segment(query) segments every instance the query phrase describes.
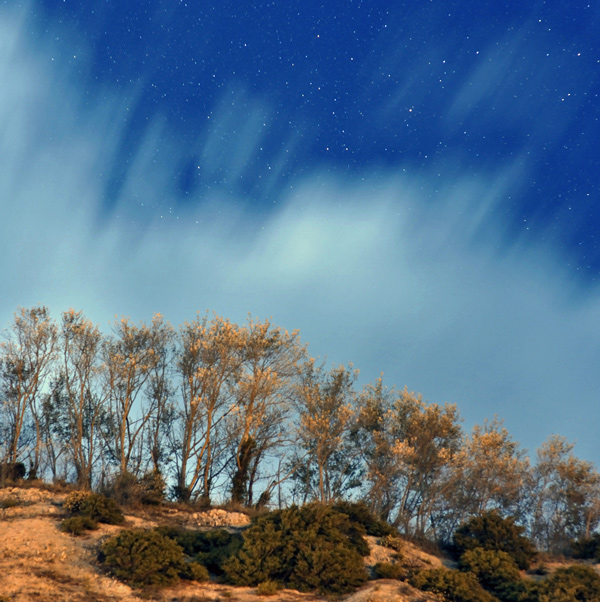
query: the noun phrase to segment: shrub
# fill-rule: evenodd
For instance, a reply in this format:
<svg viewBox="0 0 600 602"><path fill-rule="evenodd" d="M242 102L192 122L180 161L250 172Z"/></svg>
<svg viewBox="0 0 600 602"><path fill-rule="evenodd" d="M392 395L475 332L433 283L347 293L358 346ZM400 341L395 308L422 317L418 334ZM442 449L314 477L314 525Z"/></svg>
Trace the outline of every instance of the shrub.
<svg viewBox="0 0 600 602"><path fill-rule="evenodd" d="M239 533L230 533L223 529L205 532L187 530L174 527L158 527L158 532L172 539L181 546L185 554L203 565L214 575L221 576L224 572L224 563L231 557L238 552L242 546L243 538Z"/></svg>
<svg viewBox="0 0 600 602"><path fill-rule="evenodd" d="M373 574L375 579L390 579L403 580L407 578L407 570L399 564L384 562L381 563L376 563L373 568Z"/></svg>
<svg viewBox="0 0 600 602"><path fill-rule="evenodd" d="M488 512L472 518L456 530L453 536L453 542L451 550L455 558L459 559L466 551L480 547L485 549L505 552L513 558L520 569L527 569L537 552L533 544L523 534L524 528L515 524L513 517L503 518L495 512Z"/></svg>
<svg viewBox="0 0 600 602"><path fill-rule="evenodd" d="M235 584L255 586L262 582L270 580L302 591L319 590L324 593L342 593L351 591L366 581L367 574L354 536L359 526L353 527L346 515L335 511L330 507L319 504L310 504L300 508L293 506L287 509L272 512L256 518L243 535L243 545L238 554L225 563L226 576Z"/></svg>
<svg viewBox="0 0 600 602"><path fill-rule="evenodd" d="M17 482L24 479L26 471L25 465L21 462L0 462L0 484L4 484L6 482Z"/></svg>
<svg viewBox="0 0 600 602"><path fill-rule="evenodd" d="M123 514L115 501L101 494L81 491L76 491L69 495L63 503L63 506L71 516L84 516L94 521L107 524L121 524L125 521Z"/></svg>
<svg viewBox="0 0 600 602"><path fill-rule="evenodd" d="M91 530L95 530L98 528L98 524L92 519L86 516L75 516L63 520L60 526L61 530L75 536L80 536L86 531Z"/></svg>
<svg viewBox="0 0 600 602"><path fill-rule="evenodd" d="M497 602L496 598L483 589L473 574L439 568L435 569L429 569L420 571L410 578L410 582L412 586L425 591L430 591L436 593L441 594L446 602Z"/></svg>
<svg viewBox="0 0 600 602"><path fill-rule="evenodd" d="M481 548L476 548L472 550L467 550L459 560L459 567L461 571L473 573L484 588L493 593L500 590L509 584L519 581L521 578L519 570L513 558L505 552L494 550L488 550Z"/></svg>
<svg viewBox="0 0 600 602"><path fill-rule="evenodd" d="M574 558L583 559L593 559L600 562L600 534L595 534L588 538L583 538L572 543L572 548L571 553Z"/></svg>
<svg viewBox="0 0 600 602"><path fill-rule="evenodd" d="M22 503L20 499L16 497L8 497L0 501L0 508L4 509L8 509L17 507L21 505L22 505Z"/></svg>
<svg viewBox="0 0 600 602"><path fill-rule="evenodd" d="M279 589L279 587L277 583L273 581L267 580L259 583L256 589L256 594L260 596L268 596L275 595Z"/></svg>
<svg viewBox="0 0 600 602"><path fill-rule="evenodd" d="M398 560L402 557L403 543L402 539L396 536L390 535L386 535L380 539L380 545L391 549L396 552L395 556Z"/></svg>
<svg viewBox="0 0 600 602"><path fill-rule="evenodd" d="M197 562L190 562L186 563L184 569L181 571L180 576L185 579L200 582L204 582L209 580L209 572L205 566Z"/></svg>
<svg viewBox="0 0 600 602"><path fill-rule="evenodd" d="M108 524L118 525L124 523L124 516L116 502L112 499L100 494L95 493L91 493L80 503L79 513L83 516L87 516L98 522Z"/></svg>
<svg viewBox="0 0 600 602"><path fill-rule="evenodd" d="M388 535L392 536L397 534L397 530L388 523L375 516L364 502L356 502L342 501L333 505L333 510L347 515L352 523L361 525L364 529L367 535L382 537Z"/></svg>
<svg viewBox="0 0 600 602"><path fill-rule="evenodd" d="M557 569L549 578L540 584L540 593L539 598L540 602L597 602L600 598L600 575L591 567L579 565L574 565L569 567Z"/></svg>
<svg viewBox="0 0 600 602"><path fill-rule="evenodd" d="M161 473L157 470L154 470L144 475L143 475L139 481L140 489L140 499L142 504L151 505L161 505L165 498L166 483Z"/></svg>
<svg viewBox="0 0 600 602"><path fill-rule="evenodd" d="M90 491L74 491L68 495L63 503L63 508L71 515L76 515L80 514L81 505L86 498L90 495Z"/></svg>
<svg viewBox="0 0 600 602"><path fill-rule="evenodd" d="M165 586L177 582L181 574L186 574L186 568L182 548L172 540L155 531L135 530L125 530L102 545L100 555L100 560L116 577L136 587L152 586Z"/></svg>

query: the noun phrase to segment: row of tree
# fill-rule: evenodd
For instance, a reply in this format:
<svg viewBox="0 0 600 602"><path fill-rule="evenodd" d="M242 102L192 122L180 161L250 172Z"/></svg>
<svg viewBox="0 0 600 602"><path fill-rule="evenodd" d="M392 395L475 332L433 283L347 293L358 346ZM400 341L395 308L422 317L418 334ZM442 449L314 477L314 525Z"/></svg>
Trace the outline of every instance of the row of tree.
<svg viewBox="0 0 600 602"><path fill-rule="evenodd" d="M358 389L352 365L328 368L309 356L297 332L288 332L267 321L250 319L242 326L215 315L198 316L176 330L158 314L150 323L136 324L124 317L105 335L80 312L69 310L57 324L44 306L18 310L0 348L0 452L5 466L28 463L30 476L71 481L83 488L102 487L120 474L141 480L160 473L171 485L171 496L183 501L231 500L247 505L352 499L364 499L373 511L408 534L447 541L458 525L472 516L492 509L516 517L541 549L561 551L570 540L590 535L600 523L600 476L593 465L573 456L573 445L555 435L542 445L533 464L497 418L463 432L456 405L428 403L410 391L384 387L382 379Z"/></svg>

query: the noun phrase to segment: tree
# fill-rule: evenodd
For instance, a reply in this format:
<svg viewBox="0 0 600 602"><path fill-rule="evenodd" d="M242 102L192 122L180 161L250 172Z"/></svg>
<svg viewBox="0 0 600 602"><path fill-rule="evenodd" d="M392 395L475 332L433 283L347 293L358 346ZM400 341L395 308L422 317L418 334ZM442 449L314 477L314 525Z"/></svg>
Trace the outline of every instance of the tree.
<svg viewBox="0 0 600 602"><path fill-rule="evenodd" d="M298 331L290 333L272 325L269 321L261 322L251 319L243 332L244 338L240 376L235 386L235 407L228 417L227 426L229 439L233 448L234 471L232 477L232 499L236 502L252 505L254 498L254 487L267 460L281 459L285 452L286 443L290 442L289 421L291 409L292 386L299 369L298 364L304 353L304 348L300 345ZM263 500L279 479L271 475L270 482L262 493Z"/></svg>
<svg viewBox="0 0 600 602"><path fill-rule="evenodd" d="M390 390L382 384L384 379L380 378L373 384L366 384L358 398L358 409L357 424L353 436L365 467L365 472L363 481L365 498L372 512L386 521L390 521L398 499L398 485L402 477L402 467L393 451L395 440L391 423L393 415L392 409L396 393L394 389Z"/></svg>
<svg viewBox="0 0 600 602"><path fill-rule="evenodd" d="M573 455L574 444L569 443L565 438L555 435L541 445L537 453L537 462L533 472L534 482L533 498L534 502L531 532L533 538L541 548L554 552L563 552L568 546L570 541L589 537L600 521L600 476L592 463L580 460Z"/></svg>
<svg viewBox="0 0 600 602"><path fill-rule="evenodd" d="M360 486L357 476L359 461L358 453L352 447L349 436L354 428L356 418L354 384L358 373L350 367L338 366L327 372L311 358L302 367L299 383L296 389L295 403L298 414L297 436L300 443L301 457L296 459L297 465L293 477L305 501L309 499L316 499L324 503L337 500L348 490Z"/></svg>
<svg viewBox="0 0 600 602"><path fill-rule="evenodd" d="M179 331L176 368L181 382L182 403L181 412L181 432L177 434L175 444L177 480L176 493L181 500L187 501L194 495L209 500L214 481L216 464L223 460L223 450L225 441L224 420L234 406L233 401L235 397L234 386L240 377L245 339L245 332L229 321L215 315L210 322L206 316L202 319L198 316L193 322L184 324Z"/></svg>
<svg viewBox="0 0 600 602"><path fill-rule="evenodd" d="M8 424L6 457L10 463L18 462L22 453L21 438L28 410L34 421L36 435L35 444L30 460L32 472L36 472L39 466L41 451L40 408L38 404L55 357L57 340L57 328L52 320L46 307L35 307L30 309L22 308L15 315L12 330L6 341L0 344L0 389L4 404L4 411Z"/></svg>
<svg viewBox="0 0 600 602"><path fill-rule="evenodd" d="M360 398L359 445L363 452L367 468L367 487L366 496L375 511L408 534L412 534L421 537L435 530L434 514L449 486L450 471L460 446L461 434L456 406L450 404L442 405L425 403L420 396L406 390L399 392L386 390L379 379L376 384L365 388Z"/></svg>
<svg viewBox="0 0 600 602"><path fill-rule="evenodd" d="M172 334L172 329L169 324L164 322L161 314L156 314L150 325L141 323L138 327L127 318L123 318L115 326L115 336L105 342L104 349L104 358L111 413L111 427L107 434L110 450L113 458L119 466L120 474L139 473L142 461L143 432L156 410L156 404L144 407L141 401L143 392L152 375L154 369L161 360L164 347L169 344Z"/></svg>
<svg viewBox="0 0 600 602"><path fill-rule="evenodd" d="M99 426L107 410L106 405L109 393L103 380L105 366L102 361L102 349L104 338L97 327L81 313L71 309L63 314L60 334L62 361L60 377L55 384L54 406L58 412L55 425L66 445L76 473L76 482L79 487L88 489L92 487L93 467L99 463Z"/></svg>
<svg viewBox="0 0 600 602"><path fill-rule="evenodd" d="M445 503L438 519L438 537L446 541L458 525L469 517L495 509L504 514L523 517L525 510L525 503L530 477L529 461L498 418L474 427L470 436L464 436L459 453L455 454L451 470L450 484L445 495Z"/></svg>

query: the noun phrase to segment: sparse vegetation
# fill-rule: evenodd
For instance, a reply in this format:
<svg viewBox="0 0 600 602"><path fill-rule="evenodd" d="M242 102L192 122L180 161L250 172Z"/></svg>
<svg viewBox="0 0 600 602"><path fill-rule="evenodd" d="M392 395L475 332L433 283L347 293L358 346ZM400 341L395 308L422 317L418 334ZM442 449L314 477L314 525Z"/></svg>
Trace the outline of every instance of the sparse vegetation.
<svg viewBox="0 0 600 602"><path fill-rule="evenodd" d="M148 325L121 318L107 337L80 312L69 310L56 325L45 307L19 310L0 347L0 486L42 487L36 477L82 489L65 496L62 531L78 536L102 523L123 525L122 505L135 513L160 514L166 492L190 512L211 508L213 503L253 515L252 526L241 535L221 529L205 532L170 526L152 531L123 531L103 546L104 565L131 584L161 585L177 579L222 579L267 590L275 585L336 594L351 591L367 579L362 557L369 553L365 532L392 550L391 561L377 564L372 572L379 578L409 578L451 600L487 600L490 595L503 602L565 602L595 600L598 574L582 565L552 572L552 554L600 561L600 476L594 466L573 456L573 445L556 434L539 447L534 465L497 418L464 433L456 405L430 403L414 392L385 387L381 378L357 391L355 368L341 365L330 369L307 354L298 334L251 318L241 326L218 316L200 317L176 330L157 314ZM459 566L459 571L418 571L423 562L410 554L406 540L433 554L450 549ZM3 496L0 510L32 505L32 499L20 494ZM533 541L545 555L547 568L520 578L537 554ZM11 521L30 510L19 510L2 514ZM270 503L284 509L264 514Z"/></svg>

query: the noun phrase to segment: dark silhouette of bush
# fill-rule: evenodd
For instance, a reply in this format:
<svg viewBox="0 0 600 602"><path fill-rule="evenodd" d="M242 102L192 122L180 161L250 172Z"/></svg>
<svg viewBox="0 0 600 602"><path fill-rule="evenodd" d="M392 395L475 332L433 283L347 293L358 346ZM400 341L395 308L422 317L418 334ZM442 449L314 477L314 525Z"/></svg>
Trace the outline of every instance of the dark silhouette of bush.
<svg viewBox="0 0 600 602"><path fill-rule="evenodd" d="M574 558L581 559L593 559L600 563L600 534L595 534L588 538L585 538L575 541L571 544L571 554Z"/></svg>
<svg viewBox="0 0 600 602"><path fill-rule="evenodd" d="M404 580L407 576L407 570L402 565L388 562L381 562L375 564L373 568L373 578L378 579L389 579Z"/></svg>
<svg viewBox="0 0 600 602"><path fill-rule="evenodd" d="M453 536L453 542L450 550L455 559L459 559L466 551L480 547L487 550L492 550L505 552L513 558L519 569L524 570L528 568L532 560L537 554L535 547L523 534L524 528L515 524L513 517L503 518L495 512L488 512L472 518L456 530Z"/></svg>
<svg viewBox="0 0 600 602"><path fill-rule="evenodd" d="M72 535L77 536L82 535L85 531L98 529L98 523L89 517L85 516L73 516L62 521L60 526L61 530Z"/></svg>
<svg viewBox="0 0 600 602"><path fill-rule="evenodd" d="M371 536L382 537L388 535L397 535L397 530L387 522L380 519L371 512L366 504L362 501L356 502L342 501L334 504L332 508L336 511L347 515L352 523L361 525L365 530L366 534Z"/></svg>
<svg viewBox="0 0 600 602"><path fill-rule="evenodd" d="M135 587L158 586L166 586L176 583L180 577L190 570L186 565L182 548L171 539L155 531L137 530L125 530L109 540L102 545L99 559L113 575Z"/></svg>
<svg viewBox="0 0 600 602"><path fill-rule="evenodd" d="M434 569L429 569L420 571L411 577L409 582L414 587L423 591L430 591L442 595L445 602L497 602L497 599L483 588L472 573L467 573L439 568Z"/></svg>
<svg viewBox="0 0 600 602"><path fill-rule="evenodd" d="M17 482L24 479L26 472L26 466L21 462L0 462L0 484L2 485L6 482Z"/></svg>
<svg viewBox="0 0 600 602"><path fill-rule="evenodd" d="M213 575L220 576L224 574L224 563L242 548L243 538L239 533L230 533L223 529L205 532L188 530L175 527L159 527L157 531L173 540L182 547L185 555L191 557L194 561L203 564Z"/></svg>
<svg viewBox="0 0 600 602"><path fill-rule="evenodd" d="M540 584L540 594L539 598L540 602L596 602L600 601L600 575L591 567L580 565L574 565L572 566L558 569Z"/></svg>
<svg viewBox="0 0 600 602"><path fill-rule="evenodd" d="M204 582L210 579L209 573L206 567L200 563L193 561L185 563L184 567L180 573L181 578L194 581L200 582Z"/></svg>
<svg viewBox="0 0 600 602"><path fill-rule="evenodd" d="M166 488L166 483L161 473L157 470L152 471L147 473L139 479L140 494L140 502L145 505L158 505L162 504L165 498Z"/></svg>
<svg viewBox="0 0 600 602"><path fill-rule="evenodd" d="M330 507L316 503L301 507L293 506L287 509L272 512L254 519L253 523L243 534L243 545L238 554L225 563L226 576L230 582L239 585L255 586L266 581L274 581L279 584L303 591L319 590L323 593L345 593L355 589L367 580L367 573L355 537L357 530L363 529L358 525L353 526L346 515L335 511Z"/></svg>

